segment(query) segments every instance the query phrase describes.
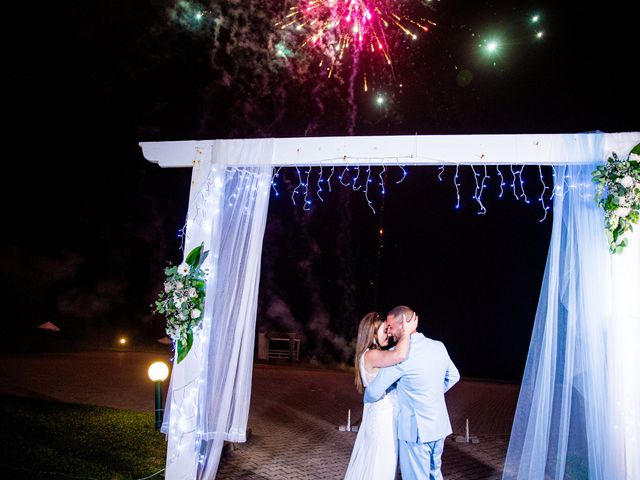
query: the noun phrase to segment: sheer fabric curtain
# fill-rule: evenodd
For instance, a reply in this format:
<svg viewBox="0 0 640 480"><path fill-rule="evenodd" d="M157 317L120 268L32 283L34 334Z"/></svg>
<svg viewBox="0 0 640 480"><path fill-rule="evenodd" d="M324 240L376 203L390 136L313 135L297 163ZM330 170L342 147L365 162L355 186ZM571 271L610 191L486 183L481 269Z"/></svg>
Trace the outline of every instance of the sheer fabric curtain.
<svg viewBox="0 0 640 480"><path fill-rule="evenodd" d="M223 210L220 220L219 245L217 256L217 286L207 294L206 312L212 321L208 344L205 350L208 361L203 370L203 385L200 402L206 407L199 410L199 425L201 430L200 458L197 479L214 479L224 441L245 442L251 390L256 313L258 296L262 245L265 228L272 170L270 162L262 166L240 167L231 167L227 169Z"/></svg>
<svg viewBox="0 0 640 480"><path fill-rule="evenodd" d="M543 283L504 470L503 479L614 479L637 478L638 436L638 356L640 339L638 335L640 278L639 235L634 233L629 249L619 257L610 256L603 226L603 214L594 201L595 190L590 174L602 158L603 146L596 144L584 148L593 148L594 165L556 166L553 229ZM624 156L632 145L627 142L626 151L616 151Z"/></svg>
<svg viewBox="0 0 640 480"><path fill-rule="evenodd" d="M166 479L211 479L215 478L224 441L245 442L251 390L255 326L263 236L265 230L272 170L273 140L220 140L196 149L187 227L186 252L203 242L210 253L204 266L208 271L204 318L200 327L194 334L194 344L189 354L179 365L174 363L163 428L168 437Z"/></svg>

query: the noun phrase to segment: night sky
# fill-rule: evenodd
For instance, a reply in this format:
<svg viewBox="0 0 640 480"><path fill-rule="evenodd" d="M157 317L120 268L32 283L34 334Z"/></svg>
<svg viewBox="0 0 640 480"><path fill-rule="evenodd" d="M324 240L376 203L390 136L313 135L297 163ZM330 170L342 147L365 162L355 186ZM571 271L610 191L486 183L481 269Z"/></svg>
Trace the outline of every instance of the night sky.
<svg viewBox="0 0 640 480"><path fill-rule="evenodd" d="M160 285L165 261L180 261L178 232L185 220L190 178L189 169L164 170L144 160L137 142L194 139L343 135L615 132L639 130L637 80L630 72L638 50L637 27L627 4L599 4L595 10L580 2L395 1L410 18L427 18L438 24L414 42L389 34L394 72L374 58L363 56L357 67L369 73L366 93L349 57L331 79L319 69L317 52L300 47L299 37L273 26L293 3L284 1L251 0L203 3L140 0L7 5L5 18L10 35L4 60L6 144L3 190L4 222L0 266L6 308L3 317L11 349L25 349L37 324L50 320L62 326L65 336L87 344L107 344L124 332L143 345L163 336L163 320L150 314L148 306ZM411 168L402 184L400 168L390 169L383 215L379 191L370 195L378 213L373 215L361 193L337 187L322 205L304 213L285 193L272 199L265 238L258 328L298 330L306 337L302 355L328 361L350 361L350 342L360 316L373 309L383 311L404 302L420 313L423 333L444 341L464 376L518 379L523 368L551 230L551 216L541 223L539 170L529 167L524 174L531 205L507 195L500 199L494 170L485 194L486 215L478 215L470 169L462 171L462 204L457 210L452 168L446 169L440 182L437 168ZM295 172L283 170L283 178L295 187ZM485 49L492 39L499 41L493 54ZM384 243L380 250L378 231L384 227ZM284 45L291 53L278 55ZM552 171L543 169L548 182Z"/></svg>

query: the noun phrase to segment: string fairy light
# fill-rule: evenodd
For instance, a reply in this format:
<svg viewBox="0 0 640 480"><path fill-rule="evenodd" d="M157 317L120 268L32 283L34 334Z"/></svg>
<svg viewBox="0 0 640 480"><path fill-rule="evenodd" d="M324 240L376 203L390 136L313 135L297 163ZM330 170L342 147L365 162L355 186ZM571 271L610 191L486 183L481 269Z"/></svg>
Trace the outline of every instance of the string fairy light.
<svg viewBox="0 0 640 480"><path fill-rule="evenodd" d="M512 188L513 193L516 200L520 199L516 192L516 173L513 168L513 165L509 165L511 174L512 174L513 179L510 185Z"/></svg>
<svg viewBox="0 0 640 480"><path fill-rule="evenodd" d="M481 186L478 181L478 177L480 174L476 172L475 168L472 164L471 167L475 183L475 189L473 198L478 203L480 207L480 211L477 212L477 214L482 214L482 215L486 214L486 209L483 204L481 199L484 186L484 179Z"/></svg>
<svg viewBox="0 0 640 480"><path fill-rule="evenodd" d="M484 163L483 168L484 172L481 184L481 191L488 187L485 187L485 183L487 180L487 179L491 178L489 174L488 176L487 165L485 164Z"/></svg>
<svg viewBox="0 0 640 480"><path fill-rule="evenodd" d="M187 226L188 222L187 223L186 219L183 225L177 232L177 238L180 239L180 243L179 250L180 250L184 251L185 241L188 230Z"/></svg>
<svg viewBox="0 0 640 480"><path fill-rule="evenodd" d="M291 189L291 198L293 205L301 204L303 211L311 211L315 196L322 203L327 199L326 192L333 192L332 178L336 175L340 184L353 190L362 192L368 207L376 214L378 210L376 199L371 196L371 184L376 183L379 188L378 192L380 196L386 195L386 175L389 170L389 164L371 165L364 164L362 158L358 165L332 166L328 169L326 165L304 167L299 165L292 166L297 182L286 182L281 169L287 167L280 167L274 171L270 190L275 197L280 196L282 185L286 183ZM525 165L508 164L511 179L509 183L503 168L508 165L495 165L496 176L492 173L485 162L480 165L469 165L474 179L474 189L472 197L479 208L476 214L483 215L488 213L486 202L487 191L497 178L496 198L504 198L508 182L515 200L522 200L527 204L531 203L530 194L526 190L527 181L525 175ZM548 203L559 192L558 188L549 186L542 167L538 165L538 174L543 190L536 194L536 198L543 208L542 222L547 219L550 208ZM462 204L463 184L461 165L456 163L453 178L456 195L455 209L460 209ZM402 164L400 157L394 157L395 163L391 168L397 168L401 174L393 180L395 184L401 184L409 174L406 165ZM443 164L437 167L437 177L439 182L443 182L446 178L447 165ZM554 167L553 174L555 181L556 171ZM412 155L405 159L414 159ZM349 162L345 155L344 161ZM481 162L485 156L480 156ZM232 197L238 194L238 189ZM565 178L565 183L569 180Z"/></svg>
<svg viewBox="0 0 640 480"><path fill-rule="evenodd" d="M381 195L384 196L386 192L384 182L384 176L386 173L386 166L383 165L383 167L380 173L379 174L380 181L379 184L381 188Z"/></svg>
<svg viewBox="0 0 640 480"><path fill-rule="evenodd" d="M332 192L331 179L334 174L335 168L336 167L332 166L330 175L329 176L327 181L329 189L329 192Z"/></svg>
<svg viewBox="0 0 640 480"><path fill-rule="evenodd" d="M552 178L554 187L552 189L552 193L550 197L550 201L551 199L552 201L556 194L556 192L560 192L563 188L559 185L557 185L557 173L554 165L552 165Z"/></svg>
<svg viewBox="0 0 640 480"><path fill-rule="evenodd" d="M472 198L477 199L479 188L478 178L476 178L480 175L476 172L474 165L470 165L473 174L473 178L475 183L475 189L474 194Z"/></svg>
<svg viewBox="0 0 640 480"><path fill-rule="evenodd" d="M308 199L309 189L309 180L312 168L310 166L306 173L306 181L303 185L304 189L305 187L304 194L304 199L303 210L308 211L310 210L312 201Z"/></svg>
<svg viewBox="0 0 640 480"><path fill-rule="evenodd" d="M499 183L500 189L500 193L498 196L498 198L502 198L504 192L504 188L503 188L505 184L504 177L500 169L500 165L496 165L497 172L500 178L500 185Z"/></svg>
<svg viewBox="0 0 640 480"><path fill-rule="evenodd" d="M279 174L280 170L284 167L278 167L274 172L271 182L271 186L274 191L275 196L277 197L279 196L279 192L277 188L277 180L276 180L279 176Z"/></svg>
<svg viewBox="0 0 640 480"><path fill-rule="evenodd" d="M400 159L396 158L396 162L397 162L399 167L402 171L403 176L402 177L401 179L396 182L396 184L398 184L402 183L405 179L407 175L407 172L405 168L401 165L400 166L399 160Z"/></svg>
<svg viewBox="0 0 640 480"><path fill-rule="evenodd" d="M363 186L358 186L356 189L356 184L360 175L360 167L358 166L354 168L356 168L356 175L352 182L353 185L352 186L353 191L358 191Z"/></svg>
<svg viewBox="0 0 640 480"><path fill-rule="evenodd" d="M300 171L298 166L295 166L295 167L299 181L298 185L294 188L291 198L294 205L296 205L295 198L296 194L297 196L297 191L302 185L302 178L300 174Z"/></svg>
<svg viewBox="0 0 640 480"><path fill-rule="evenodd" d="M292 182L291 200L294 206L301 203L304 211L310 211L313 204L313 197L317 196L319 201L325 202L326 190L333 192L332 179L336 172L336 165L329 169L321 165L317 167L294 165L297 183ZM209 216L212 210L213 200L218 194L215 189L230 182L231 178L225 174L223 178L224 171L215 176L211 172L196 195L195 214L180 229L176 232L183 245L187 240L189 232L195 221L205 230L212 230L212 220ZM345 165L338 177L342 185L350 188L354 191L362 191L369 208L376 214L375 200L371 196L370 184L374 182L373 176L378 175L379 194L383 197L386 193L385 180L388 166L384 164L377 166L359 164L355 166ZM489 172L487 164L482 164L482 171L478 171L478 165L470 165L474 180L474 189L473 198L479 207L478 214L486 214L488 210L485 204L486 189L490 188L492 176ZM538 175L543 189L537 194L537 200L543 209L542 221L546 220L551 206L547 203L563 190L563 186L557 184L557 170L552 166L553 187L547 184L542 166L538 165ZM508 167L512 178L510 185L515 199L522 200L527 204L532 203L526 190L525 165L512 165ZM250 182L249 178L255 176L253 172L235 167L227 167L226 172L238 172L240 181L235 184L231 194L226 199L230 208L237 203ZM282 169L287 167L280 166L273 170L270 186L264 194L270 191L276 197L280 197L282 185L289 184L282 175ZM460 209L462 202L462 185L460 165L456 163L453 181L456 192L456 209ZM501 165L496 165L499 192L496 197L503 199L507 180ZM400 158L395 156L395 163L401 174L394 184L402 183L408 175L407 167L400 163ZM443 164L438 167L437 177L440 182L444 181L447 166ZM247 194L253 200L258 193L258 187L253 185ZM566 175L561 183L568 188L574 188ZM270 184L263 180L258 184L264 186ZM298 195L302 196L302 202L299 202Z"/></svg>
<svg viewBox="0 0 640 480"><path fill-rule="evenodd" d="M368 191L369 185L371 182L370 173L371 175L371 169L370 165L367 169L367 178L365 183L364 192L365 198L370 209L371 209L374 215L376 213L376 211L370 199L369 200Z"/></svg>
<svg viewBox="0 0 640 480"><path fill-rule="evenodd" d="M525 166L523 165L518 172L518 176L520 189L522 193L521 197L519 198L524 198L525 203L528 204L530 203L529 199L527 198L526 193L524 187L524 180L522 179L522 175L524 171Z"/></svg>
<svg viewBox="0 0 640 480"><path fill-rule="evenodd" d="M342 172L338 177L339 180L342 185L346 187L351 185L348 183L344 183L343 180L344 175L345 177L345 171L348 175L349 171L349 167L347 166L345 166L343 171Z"/></svg>
<svg viewBox="0 0 640 480"><path fill-rule="evenodd" d="M542 170L542 166L538 165L539 174L542 185L542 190L540 194L539 201L541 204L544 212L544 216L542 218L539 222L543 222L546 218L547 217L547 213L550 207L549 207L545 205L544 196L548 187L545 182Z"/></svg>
<svg viewBox="0 0 640 480"><path fill-rule="evenodd" d="M482 180L480 186L480 188L477 200L480 205L482 210L476 213L481 214L486 214L486 209L483 203L482 202L482 195L485 188L485 183L487 179L489 177L487 173L487 169L486 165L483 165L484 172Z"/></svg>
<svg viewBox="0 0 640 480"><path fill-rule="evenodd" d="M456 166L454 177L454 184L456 189L456 193L457 201L455 208L459 210L460 204L460 188L459 190L460 184L458 183L459 173L459 166L457 163Z"/></svg>
<svg viewBox="0 0 640 480"><path fill-rule="evenodd" d="M319 199L323 202L325 201L321 195L323 191L322 186L323 178L322 176L323 170L321 165L319 168L319 173L316 191L316 193Z"/></svg>

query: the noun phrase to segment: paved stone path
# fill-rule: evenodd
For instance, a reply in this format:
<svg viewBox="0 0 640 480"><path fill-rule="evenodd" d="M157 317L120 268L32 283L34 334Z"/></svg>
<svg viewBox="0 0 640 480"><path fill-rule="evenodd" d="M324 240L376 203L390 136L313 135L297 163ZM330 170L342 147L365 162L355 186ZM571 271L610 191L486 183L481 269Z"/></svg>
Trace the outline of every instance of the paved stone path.
<svg viewBox="0 0 640 480"><path fill-rule="evenodd" d="M67 353L54 354L6 355L0 356L0 393L28 396L74 403L79 403L103 406L139 411L153 411L155 407L154 400L154 384L149 380L147 372L149 365L159 360L171 365L168 355L150 353L119 351L99 351L97 352Z"/></svg>
<svg viewBox="0 0 640 480"><path fill-rule="evenodd" d="M247 443L239 446L222 460L218 479L342 479L345 472L356 433L338 431L338 425L347 423L347 412L350 408L352 421L358 424L362 413L362 399L353 386L352 374L343 372L294 369L259 365L255 368L249 424L253 434ZM471 435L479 436L480 444L455 443L453 435L447 439L443 459L443 473L448 480L500 479L517 397L518 386L463 380L446 395L454 432L464 434L465 420L469 418Z"/></svg>
<svg viewBox="0 0 640 480"><path fill-rule="evenodd" d="M217 479L293 480L302 479L342 479L347 466L356 433L338 431L338 425L347 423L347 410L351 409L352 423L358 424L362 413L362 399L353 386L353 374L346 372L259 364L254 367L252 397L249 424L252 434L248 442L229 451L221 461ZM153 387L146 375L147 366L155 360L167 360L163 355L132 352L89 352L83 353L0 357L0 392L143 411L153 411ZM465 419L469 418L471 435L479 437L479 444L455 443L452 435L446 441L443 459L443 472L447 480L500 479L507 447L511 423L517 399L518 386L469 380L464 379L446 395L454 433L464 434Z"/></svg>

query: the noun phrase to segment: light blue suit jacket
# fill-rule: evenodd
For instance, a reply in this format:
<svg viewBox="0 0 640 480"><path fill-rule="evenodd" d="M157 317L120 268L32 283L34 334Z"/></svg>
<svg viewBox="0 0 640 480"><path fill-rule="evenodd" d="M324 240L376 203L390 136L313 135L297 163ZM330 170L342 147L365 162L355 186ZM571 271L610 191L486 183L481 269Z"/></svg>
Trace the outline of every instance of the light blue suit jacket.
<svg viewBox="0 0 640 480"><path fill-rule="evenodd" d="M374 380L366 389L364 400L370 403L379 400L396 381L399 407L398 426L398 439L409 442L424 443L438 440L452 433L451 426L443 394L459 381L460 377L459 371L451 360L443 343L427 338L422 333L411 334L409 355L405 361L393 366L380 369Z"/></svg>

